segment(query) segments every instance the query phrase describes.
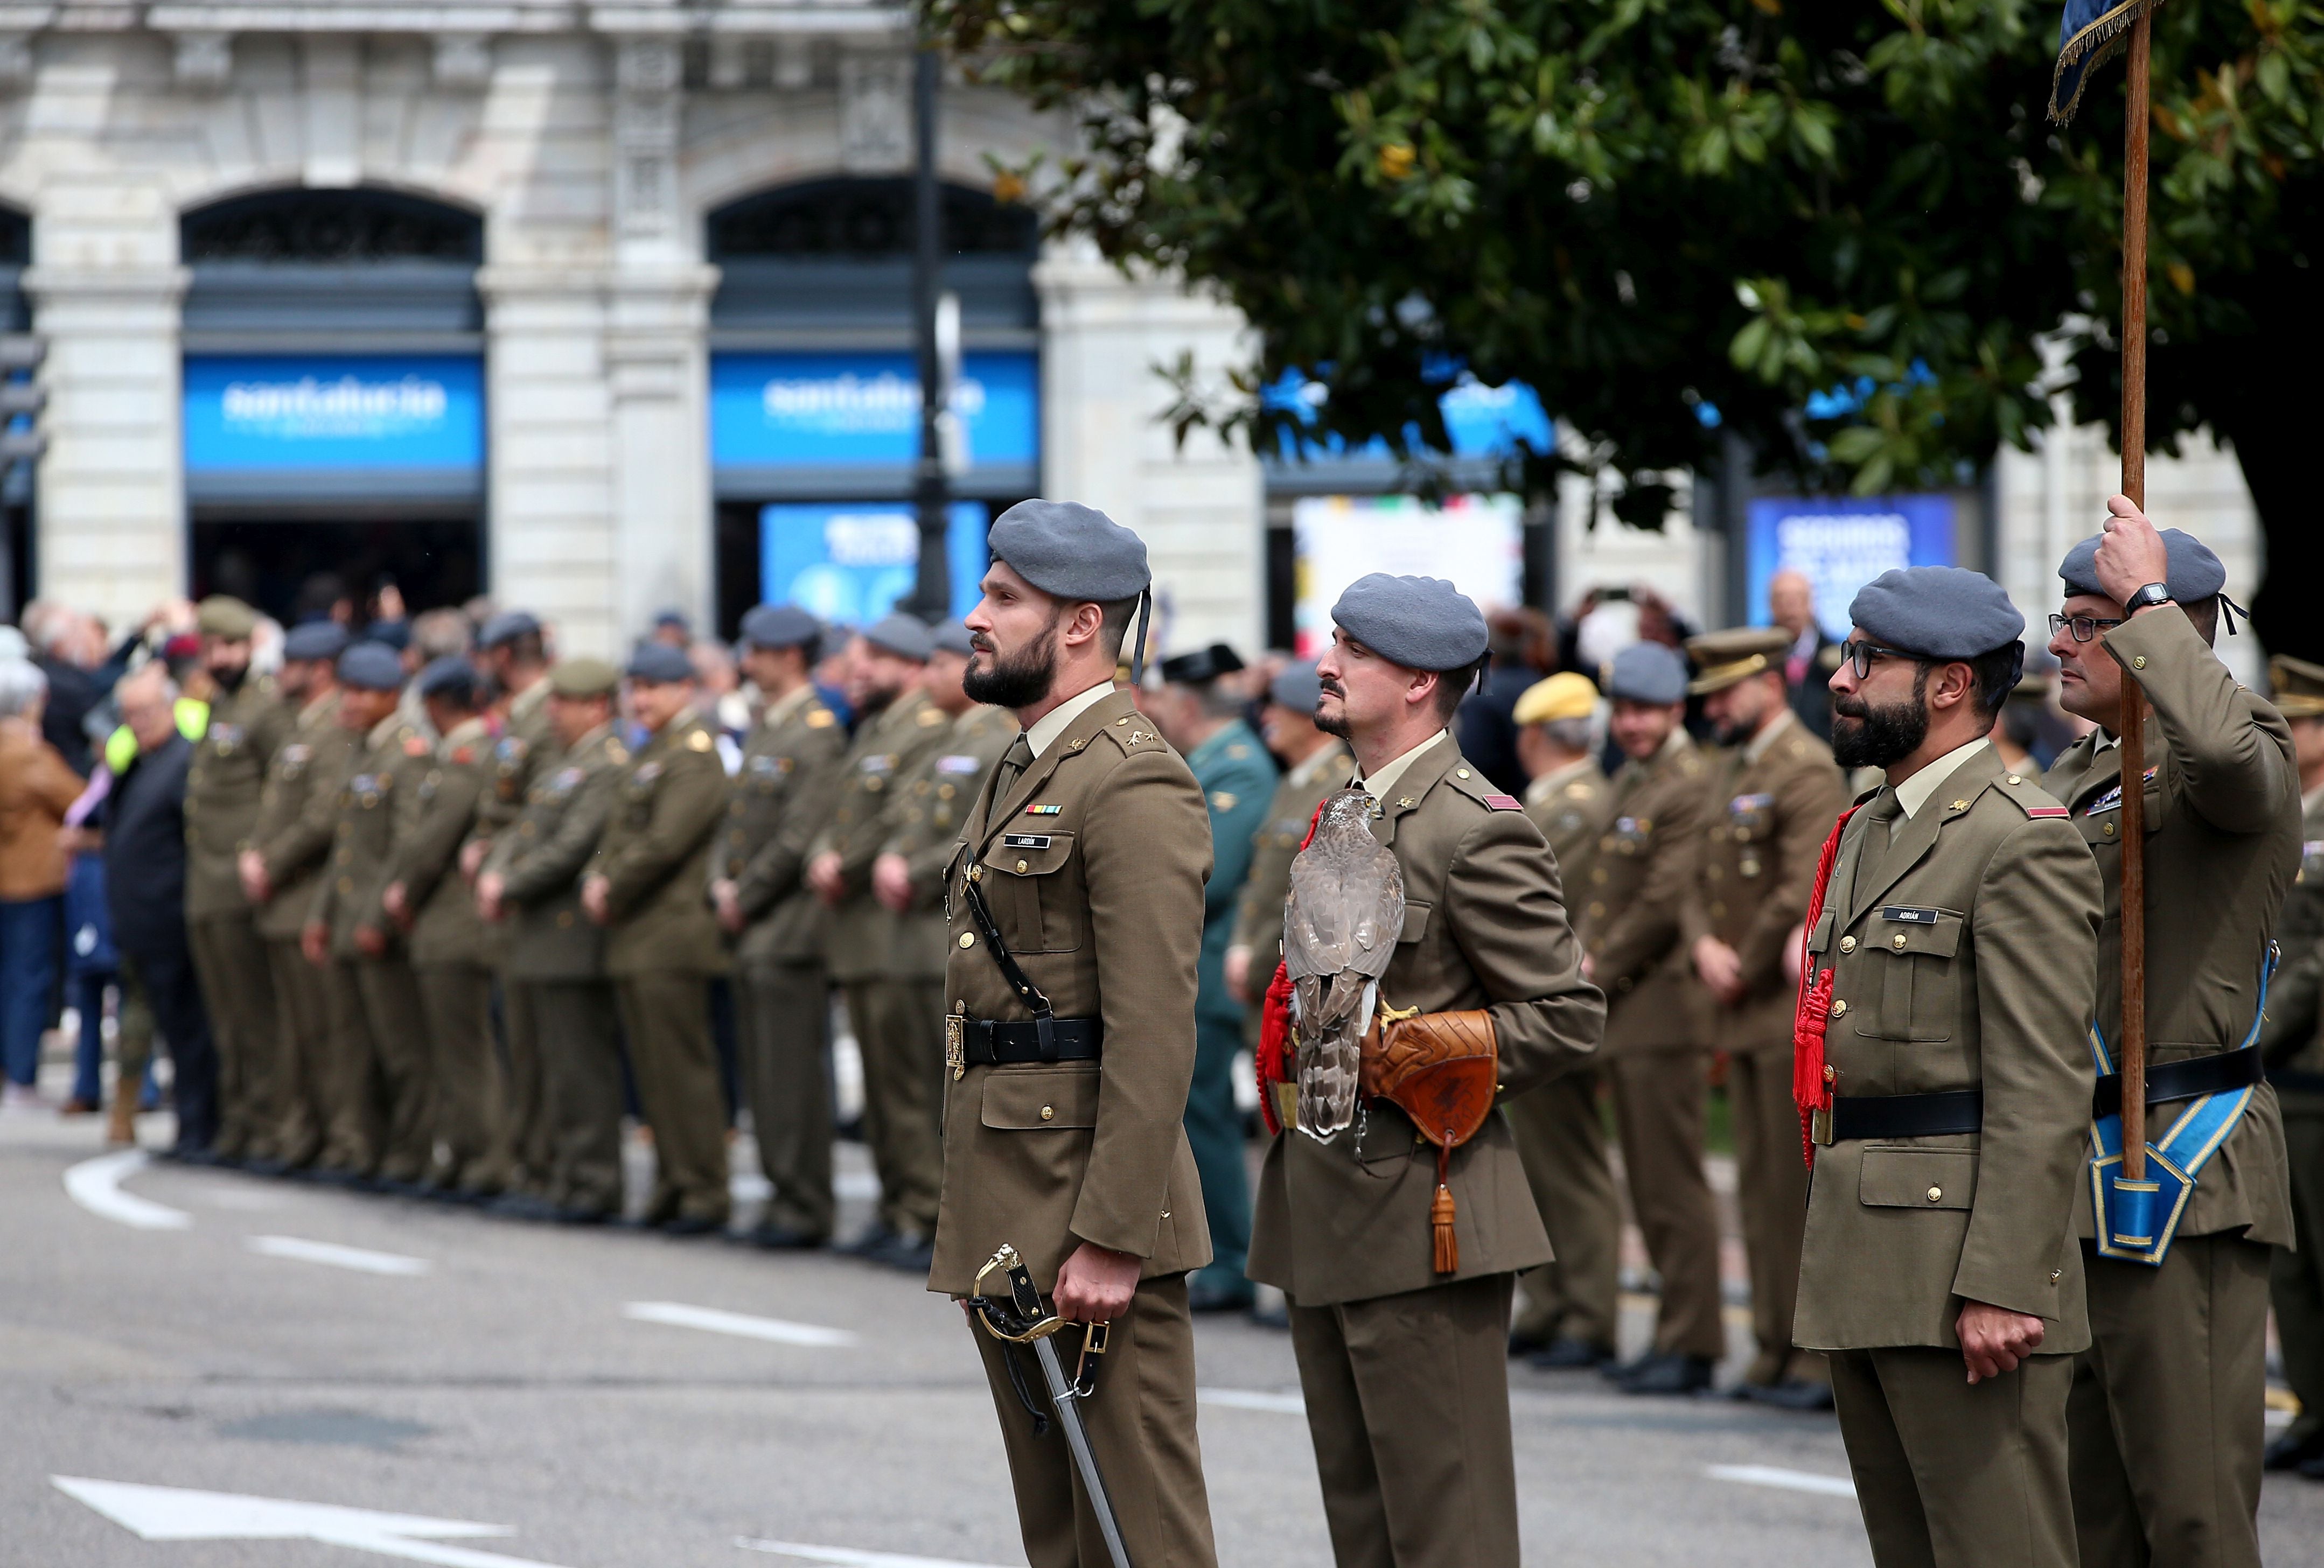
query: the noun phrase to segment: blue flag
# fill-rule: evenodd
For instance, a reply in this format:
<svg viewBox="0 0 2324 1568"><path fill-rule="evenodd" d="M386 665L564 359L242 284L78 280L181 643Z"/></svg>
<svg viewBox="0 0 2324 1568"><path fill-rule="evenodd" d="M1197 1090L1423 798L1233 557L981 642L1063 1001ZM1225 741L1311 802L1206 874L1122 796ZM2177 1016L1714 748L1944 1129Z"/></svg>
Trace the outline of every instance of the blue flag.
<svg viewBox="0 0 2324 1568"><path fill-rule="evenodd" d="M2079 106L2091 71L2125 46L2125 35L2140 16L2161 0L2067 0L2061 20L2059 52L2047 114L2052 121L2062 125L2070 121Z"/></svg>

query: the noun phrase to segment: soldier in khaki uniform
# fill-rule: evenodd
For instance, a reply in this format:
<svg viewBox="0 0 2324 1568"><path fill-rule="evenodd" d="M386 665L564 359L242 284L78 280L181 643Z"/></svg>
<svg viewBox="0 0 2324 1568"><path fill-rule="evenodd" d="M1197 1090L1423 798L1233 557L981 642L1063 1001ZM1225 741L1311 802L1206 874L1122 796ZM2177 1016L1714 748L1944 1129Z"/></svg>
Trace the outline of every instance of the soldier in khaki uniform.
<svg viewBox="0 0 2324 1568"><path fill-rule="evenodd" d="M331 844L337 782L355 738L339 724L335 662L348 641L344 629L327 620L296 626L287 635L276 688L295 709L295 726L274 754L251 834L251 845L237 855L237 873L265 949L277 1012L278 1041L272 1065L276 1121L270 1138L274 1156L287 1170L308 1167L324 1153L333 1108L337 1071L325 979L300 952L300 935Z"/></svg>
<svg viewBox="0 0 2324 1568"><path fill-rule="evenodd" d="M2057 757L2044 786L2069 807L2105 878L2108 914L2098 958L2097 1027L2110 1048L2120 1040L2120 755L2113 736L2126 674L2154 712L2144 728L2148 1142L2160 1143L2194 1098L2249 1088L2261 1074L2260 1050L2245 1043L2258 1013L2264 956L2301 858L2301 789L2292 738L2280 714L2238 684L2210 649L2226 573L2212 552L2180 530L2161 536L2125 497L2113 498L2105 533L2075 548L2060 567L2066 595L2049 646L2061 661L2061 706L2102 726ZM2162 1265L2101 1256L2086 1241L2091 1347L2078 1364L2070 1412L2075 1520L2085 1563L2256 1565L2269 1248L2294 1242L2282 1121L2273 1089L2262 1081L2198 1176ZM2086 1185L2079 1211L2084 1236L2094 1235Z"/></svg>
<svg viewBox="0 0 2324 1568"><path fill-rule="evenodd" d="M301 939L310 962L333 964L327 974L345 1076L341 1113L330 1144L347 1148L346 1165L393 1188L414 1190L432 1160L427 1028L423 1008L407 954L381 901L395 848L396 804L416 790L434 762L431 739L400 713L402 661L385 645L365 640L352 645L339 659L340 723L358 737L337 792L333 847Z"/></svg>
<svg viewBox="0 0 2324 1568"><path fill-rule="evenodd" d="M751 1239L770 1248L817 1247L829 1241L834 1224L832 1101L827 1072L830 987L822 955L825 911L803 879L807 848L827 822L839 786L847 734L809 681L821 630L814 616L794 606L761 605L743 617L741 661L766 703L747 743L712 858L710 891L719 923L733 944L743 1082L761 1167L774 1191Z"/></svg>
<svg viewBox="0 0 2324 1568"><path fill-rule="evenodd" d="M498 832L475 883L478 912L503 930L503 973L511 1010L532 1019L541 1052L544 1164L537 1169L533 1191L509 1194L495 1209L520 1217L591 1224L618 1216L622 1207L622 1061L614 990L604 975L603 931L580 910L579 881L611 815L630 755L613 730L619 673L604 660L561 660L543 681L546 740L527 747L531 781L521 816Z"/></svg>
<svg viewBox="0 0 2324 1568"><path fill-rule="evenodd" d="M492 744L487 785L477 803L474 833L461 851L460 872L465 881L478 875L496 835L521 816L540 771L561 752L546 711L549 690L544 632L537 618L523 610L510 610L486 620L477 635L477 660L495 690L496 736ZM532 991L510 982L507 973L510 927L488 926L486 953L501 977L501 1015L508 1051L501 1105L504 1184L512 1194L542 1195L549 1184L553 1135L547 1110L540 1021L531 1009Z"/></svg>
<svg viewBox="0 0 2324 1568"><path fill-rule="evenodd" d="M941 1171L931 1064L941 1049L936 1019L922 1015L932 994L925 984L899 983L897 920L872 890L871 868L890 832L888 809L898 789L945 744L951 723L921 689L923 669L932 646L926 625L900 613L874 623L853 640L850 696L857 709L857 725L832 814L809 850L806 881L830 915L823 935L829 973L842 986L862 1058L864 1091L863 1130L881 1183L876 1223L848 1250L908 1268L924 1266L934 1227Z"/></svg>
<svg viewBox="0 0 2324 1568"><path fill-rule="evenodd" d="M2022 617L1991 580L1955 567L1917 567L1887 572L1855 597L1844 665L1834 677L1834 749L1842 766L1883 768L1887 781L1849 818L1828 882L1812 898L1804 955L1817 975L1803 1006L1800 1078L1821 1087L1811 1102L1813 1160L1794 1340L1829 1353L1838 1413L1876 1564L1946 1568L2072 1568L2076 1559L2067 1476L2066 1407L2075 1353L2089 1342L2071 1211L2089 1123L2092 1074L2084 1042L2091 1016L2102 898L2097 870L2058 801L2006 765L1986 738L2020 671Z"/></svg>
<svg viewBox="0 0 2324 1568"><path fill-rule="evenodd" d="M216 686L206 730L196 744L187 779L184 815L188 846L185 907L190 951L211 1023L218 1056L219 1126L214 1150L223 1160L273 1160L272 1135L279 1117L272 1072L280 1030L265 949L238 875L238 855L250 845L269 764L295 722L295 711L277 696L272 680L250 674L250 654L257 613L237 599L212 595L197 608L204 668Z"/></svg>
<svg viewBox="0 0 2324 1568"><path fill-rule="evenodd" d="M1702 674L1692 685L1726 751L1715 770L1715 817L1702 857L1699 891L1683 910L1684 938L1695 972L1713 1003L1710 1039L1729 1056L1727 1086L1736 1148L1738 1203L1748 1265L1757 1353L1737 1391L1746 1397L1794 1410L1831 1408L1830 1379L1821 1357L1794 1348L1791 1333L1807 1193L1791 1084L1795 982L1791 967L1822 846L1846 801L1845 784L1828 747L1802 723L1790 705L1784 664L1792 636L1781 628L1742 628L1696 637L1686 645Z"/></svg>
<svg viewBox="0 0 2324 1568"><path fill-rule="evenodd" d="M485 793L493 737L481 710L484 695L481 677L465 659L447 655L430 662L416 682L430 726L438 733L432 765L401 803L396 850L383 895L383 907L406 937L428 1026L433 1160L422 1184L434 1194L461 1201L480 1202L496 1194L502 1181L501 1084L490 1013L492 976L485 927L456 861L475 824L478 801Z"/></svg>
<svg viewBox="0 0 2324 1568"><path fill-rule="evenodd" d="M1024 729L978 795L947 876L948 931L945 1175L929 1288L964 1297L997 1248L1012 1245L1064 1319L1111 1324L1111 1344L1082 1412L1133 1562L1204 1568L1216 1558L1196 1433L1193 1335L1184 1277L1211 1256L1197 1173L1181 1121L1194 1066L1196 970L1210 846L1206 807L1186 766L1112 684L1117 655L1150 578L1142 541L1097 512L1071 503L1033 501L1012 507L992 526L983 600L966 619L977 648L966 677L968 695L1012 711ZM1110 1558L1060 1435L1036 1436L1001 1343L972 1325L1004 1437L1028 1559L1033 1568L1084 1568ZM1052 1050L1045 1060L1035 1001L1048 1012ZM1024 994L1003 971L1003 957L1022 968ZM1045 1410L1038 1374L1020 1368Z"/></svg>
<svg viewBox="0 0 2324 1568"><path fill-rule="evenodd" d="M2263 1467L2324 1480L2324 667L2279 654L2269 661L2273 701L2292 731L2302 792L2302 858L2275 935L2285 959L2272 985L2259 1045L2282 1104L2296 1247L2273 1250L2270 1290L2285 1380L2301 1406L2297 1418L2265 1446Z"/></svg>
<svg viewBox="0 0 2324 1568"><path fill-rule="evenodd" d="M1604 1047L1632 1208L1662 1285L1656 1333L1651 1350L1636 1363L1609 1370L1627 1392L1685 1394L1707 1387L1725 1348L1716 1210L1703 1163L1707 1079L1705 1002L1692 977L1684 929L1687 908L1697 897L1699 860L1712 818L1711 767L1682 726L1688 675L1678 653L1664 645L1642 642L1621 650L1607 680L1614 739L1630 759L1617 774L1577 926L1586 953L1585 972L1607 992L1609 1006Z"/></svg>
<svg viewBox="0 0 2324 1568"><path fill-rule="evenodd" d="M1261 720L1262 737L1285 770L1272 796L1261 827L1253 835L1250 870L1239 900L1235 932L1224 955L1223 973L1229 992L1247 1007L1245 1045L1255 1053L1260 1031L1260 1002L1282 956L1282 907L1288 890L1290 866L1323 798L1345 782L1349 758L1343 742L1317 727L1314 717L1321 689L1313 660L1284 669L1270 684Z"/></svg>
<svg viewBox="0 0 2324 1568"><path fill-rule="evenodd" d="M1507 1102L1506 1113L1555 1257L1520 1277L1524 1305L1511 1328L1510 1351L1541 1370L1573 1370L1610 1365L1617 1351L1621 1212L1600 1111L1600 1073L1593 1066L1579 1066ZM1524 809L1550 845L1564 888L1584 889L1608 819L1611 786L1596 760L1592 726L1600 694L1582 675L1563 671L1526 688L1513 711L1518 759L1530 776Z"/></svg>
<svg viewBox="0 0 2324 1568"><path fill-rule="evenodd" d="M1520 1557L1506 1352L1514 1276L1552 1256L1508 1127L1498 1115L1450 1157L1457 1255L1445 1273L1432 1238L1440 1169L1437 1152L1386 1098L1361 1102L1353 1126L1323 1139L1287 1126L1268 1144L1259 1183L1250 1272L1284 1289L1335 1560L1344 1568L1515 1568ZM1554 859L1517 799L1499 793L1464 758L1445 728L1485 656L1488 630L1477 607L1442 580L1372 574L1351 586L1333 607L1336 640L1319 662L1319 723L1351 743L1360 788L1378 802L1371 835L1392 852L1404 882L1403 926L1379 989L1379 1016L1483 1011L1496 1043L1501 1087L1522 1093L1592 1052L1604 1019L1603 998L1582 976Z"/></svg>
<svg viewBox="0 0 2324 1568"><path fill-rule="evenodd" d="M641 644L626 666L632 711L650 736L623 769L611 816L581 890L584 913L607 930L605 965L614 985L639 1096L654 1139L658 1177L642 1222L683 1237L722 1231L731 1210L725 1111L708 1016L708 982L727 963L706 894L710 844L724 814L727 783L712 733L693 711L693 670L685 652L664 642Z"/></svg>

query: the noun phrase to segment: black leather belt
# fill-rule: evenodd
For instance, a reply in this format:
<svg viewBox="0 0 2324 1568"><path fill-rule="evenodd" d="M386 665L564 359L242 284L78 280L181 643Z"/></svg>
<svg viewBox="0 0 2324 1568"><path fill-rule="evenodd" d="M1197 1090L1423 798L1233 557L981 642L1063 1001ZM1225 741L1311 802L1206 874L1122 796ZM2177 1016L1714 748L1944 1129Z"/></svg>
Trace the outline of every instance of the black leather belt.
<svg viewBox="0 0 2324 1568"><path fill-rule="evenodd" d="M1021 1065L1048 1062L1098 1061L1102 1053L1102 1019L1054 1019L1049 1022L1055 1054L1045 1056L1035 1020L1004 1021L967 1018L961 1019L964 1061L971 1065Z"/></svg>
<svg viewBox="0 0 2324 1568"><path fill-rule="evenodd" d="M2266 1080L2279 1089L2279 1093L2324 1093L2324 1073L2319 1073L2286 1068L2269 1070Z"/></svg>
<svg viewBox="0 0 2324 1568"><path fill-rule="evenodd" d="M1831 1118L1831 1142L1976 1132L1981 1129L1981 1091L1967 1090L1898 1095L1835 1097Z"/></svg>
<svg viewBox="0 0 2324 1568"><path fill-rule="evenodd" d="M2231 1092L2260 1083L2264 1074L2260 1047L2254 1047L2163 1064L2149 1064L2146 1073L2145 1097L2149 1104L2191 1099L2215 1093ZM2121 1108L2121 1079L2117 1074L2098 1077L2093 1100L2093 1117L2100 1118L2118 1114Z"/></svg>

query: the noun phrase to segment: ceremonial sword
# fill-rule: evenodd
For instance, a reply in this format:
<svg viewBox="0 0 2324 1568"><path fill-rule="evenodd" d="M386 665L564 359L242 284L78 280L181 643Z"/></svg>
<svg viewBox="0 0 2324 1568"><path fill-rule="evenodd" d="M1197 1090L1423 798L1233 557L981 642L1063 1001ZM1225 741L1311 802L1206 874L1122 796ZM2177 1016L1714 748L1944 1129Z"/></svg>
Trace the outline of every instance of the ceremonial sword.
<svg viewBox="0 0 2324 1568"><path fill-rule="evenodd" d="M1056 1416L1084 1486L1114 1568L1133 1568L1081 1416L1079 1403L1093 1392L1095 1357L1104 1354L1110 1328L1104 1321L1084 1324L1084 1345L1072 1378L1064 1370L1052 1336L1069 1324L1058 1315L1046 1312L1029 1272L1012 1246L1003 1244L979 1271L969 1301L989 1333L1005 1343L1030 1344L1040 1367ZM1006 1277L1007 1296L997 1297L986 1294L986 1280L997 1271Z"/></svg>

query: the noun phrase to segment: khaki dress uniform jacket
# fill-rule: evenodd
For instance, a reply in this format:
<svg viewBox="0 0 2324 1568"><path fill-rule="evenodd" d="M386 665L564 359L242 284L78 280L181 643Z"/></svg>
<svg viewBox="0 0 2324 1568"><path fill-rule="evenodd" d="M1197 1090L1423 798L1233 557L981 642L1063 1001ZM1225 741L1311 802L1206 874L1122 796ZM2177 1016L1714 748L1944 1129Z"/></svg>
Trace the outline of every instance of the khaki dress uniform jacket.
<svg viewBox="0 0 2324 1568"><path fill-rule="evenodd" d="M1513 1274L1550 1260L1550 1247L1508 1123L1496 1114L1450 1160L1460 1268L1450 1277L1434 1272L1430 1213L1437 1182L1437 1153L1392 1104L1363 1102L1356 1126L1326 1144L1288 1129L1269 1142L1258 1185L1250 1275L1285 1289L1335 1555L1341 1563L1425 1568L1514 1568L1519 1554L1505 1349ZM1482 1009L1491 1016L1503 1090L1521 1093L1585 1060L1599 1044L1604 998L1580 973L1581 950L1567 923L1558 868L1537 828L1464 757L1448 733L1412 760L1381 800L1373 835L1397 855L1406 902L1395 954L1379 984L1382 1006L1429 1013Z"/></svg>
<svg viewBox="0 0 2324 1568"><path fill-rule="evenodd" d="M1094 1397L1081 1407L1134 1561L1204 1565L1216 1560L1195 1426L1194 1343L1184 1276L1211 1259L1198 1177L1181 1120L1195 1052L1196 968L1211 849L1206 807L1186 765L1120 690L1108 692L1082 712L1001 791L988 771L945 871L949 955L944 987L954 1016L1028 1021L1032 1012L1004 979L972 918L963 890L973 873L1007 946L1061 1019L1097 1019L1102 1032L1099 1061L954 1066L945 1074L944 1176L929 1289L963 1297L984 1262L1003 1243L1014 1246L1046 1293L1065 1259L1084 1241L1141 1259L1141 1280L1125 1320L1118 1318ZM1028 1558L1033 1568L1069 1568L1109 1560L1062 1442L1035 1438L997 1341L973 1328L1004 1435Z"/></svg>
<svg viewBox="0 0 2324 1568"><path fill-rule="evenodd" d="M1522 1304L1511 1326L1512 1349L1545 1349L1563 1340L1586 1347L1602 1360L1617 1351L1621 1210L1599 1106L1601 1074L1595 1066L1580 1066L1505 1102L1506 1113L1554 1254L1552 1261L1520 1276ZM1530 782L1525 811L1549 843L1564 888L1586 888L1611 798L1610 783L1594 758L1585 758Z"/></svg>
<svg viewBox="0 0 2324 1568"><path fill-rule="evenodd" d="M1708 1083L1707 999L1692 973L1685 931L1688 907L1698 899L1700 859L1713 813L1711 765L1683 732L1676 732L1664 749L1650 758L1628 761L1613 779L1607 828L1600 839L1577 927L1609 1001L1604 1051L1633 1211L1662 1286L1654 1351L1716 1360L1725 1353L1717 1211L1703 1163Z"/></svg>
<svg viewBox="0 0 2324 1568"><path fill-rule="evenodd" d="M1845 782L1829 748L1787 710L1762 745L1738 746L1719 761L1714 822L1703 851L1699 894L1682 912L1682 946L1691 954L1699 936L1712 936L1738 955L1745 995L1731 1008L1706 995L1711 1043L1729 1053L1728 1088L1737 1159L1738 1202L1749 1272L1756 1356L1745 1377L1759 1386L1824 1378L1821 1358L1794 1350L1791 1333L1807 1194L1791 1078L1796 981L1784 961L1795 954L1822 846L1847 800Z"/></svg>
<svg viewBox="0 0 2324 1568"><path fill-rule="evenodd" d="M1909 819L1885 789L1848 824L1807 957L1835 974L1824 1049L1834 1093L1842 1097L1981 1091L1980 1132L1836 1142L1815 1148L1794 1338L1831 1353L1836 1405L1877 1563L2072 1565L2075 1554L2065 1477L2065 1403L2072 1354L2089 1343L2070 1209L2083 1157L2094 1075L2086 1051L2102 901L2096 868L2053 800L1986 743L1960 762ZM1969 1386L1954 1327L1964 1300L1986 1303L2044 1319L2043 1349L2014 1372Z"/></svg>
<svg viewBox="0 0 2324 1568"><path fill-rule="evenodd" d="M2167 1259L2161 1267L2091 1258L2087 1275L2095 1344L2078 1368L2071 1413L2076 1519L2085 1562L2256 1564L2268 1249L2294 1241L2282 1121L2273 1087L2262 1084L2233 1133L2202 1170ZM2100 641L2153 706L2146 738L2147 1029L2149 1062L2162 1065L2240 1047L2256 1011L2262 959L2300 864L2300 785L2287 723L2264 701L2239 686L2183 614L2156 610L2106 632ZM2098 1025L2109 1044L2119 1038L2119 808L2106 798L2120 780L2120 752L2092 734L2061 754L2045 779L2098 859L2107 905L2098 969ZM2087 1182L2076 1195L2080 1234L2092 1235ZM2150 1137L2159 1137L2175 1106L2151 1114Z"/></svg>
<svg viewBox="0 0 2324 1568"><path fill-rule="evenodd" d="M550 1151L543 1061L544 1039L532 993L512 981L506 967L506 947L512 928L505 923L483 927L484 955L501 982L502 1031L506 1046L501 1106L503 1181L512 1190L541 1194L545 1190ZM549 725L547 703L550 686L544 676L512 697L490 750L486 785L477 803L471 839L486 846L521 815L540 770L557 761L562 750Z"/></svg>
<svg viewBox="0 0 2324 1568"><path fill-rule="evenodd" d="M622 1060L614 990L604 975L603 930L585 917L577 897L580 876L603 835L629 754L610 724L586 736L568 752L549 742L527 749L530 782L519 816L497 829L483 868L503 878L503 971L511 1016L521 1011L535 1029L541 1082L540 1135L528 1167L538 1194L575 1215L612 1215L621 1209Z"/></svg>
<svg viewBox="0 0 2324 1568"><path fill-rule="evenodd" d="M2286 1382L2301 1405L2300 1414L2276 1441L2292 1447L2310 1447L2324 1440L2324 1007L2319 1007L2324 993L2324 790L2316 790L2304 800L2301 865L2275 936L2286 959L2270 989L2267 1016L2259 1041L2279 1095L2283 1119L2296 1246L2273 1250L2270 1293Z"/></svg>
<svg viewBox="0 0 2324 1568"><path fill-rule="evenodd" d="M632 753L621 776L602 841L586 873L608 879L606 969L613 982L642 1109L654 1135L658 1178L644 1217L648 1222L723 1225L731 1207L724 1104L708 1014L708 981L726 967L726 953L706 893L711 844L724 812L728 782L711 731L690 711L674 719Z"/></svg>
<svg viewBox="0 0 2324 1568"><path fill-rule="evenodd" d="M338 700L335 692L304 705L269 767L249 840L265 864L271 897L254 911L254 927L264 947L276 1004L277 1035L272 1070L277 1111L271 1140L275 1157L294 1168L315 1161L326 1148L337 1075L325 976L301 955L300 936L331 845L337 782L356 739L338 723Z"/></svg>
<svg viewBox="0 0 2324 1568"><path fill-rule="evenodd" d="M711 876L736 883L738 904L749 923L735 942L735 987L742 1053L741 1072L762 1171L773 1188L761 1222L810 1239L828 1239L836 1218L832 1170L833 1116L826 1066L831 997L823 955L825 910L802 879L809 846L826 825L838 796L846 732L811 687L802 687L790 700L771 705L748 738L712 857Z"/></svg>
<svg viewBox="0 0 2324 1568"><path fill-rule="evenodd" d="M296 725L295 709L277 696L272 678L252 675L235 691L213 700L205 733L195 744L187 779L184 815L187 847L185 908L189 947L210 1019L217 1053L219 1126L214 1148L224 1158L273 1158L272 1135L281 1117L272 1068L279 1049L280 1026L264 945L238 879L237 856L251 844L268 767L275 752Z"/></svg>

